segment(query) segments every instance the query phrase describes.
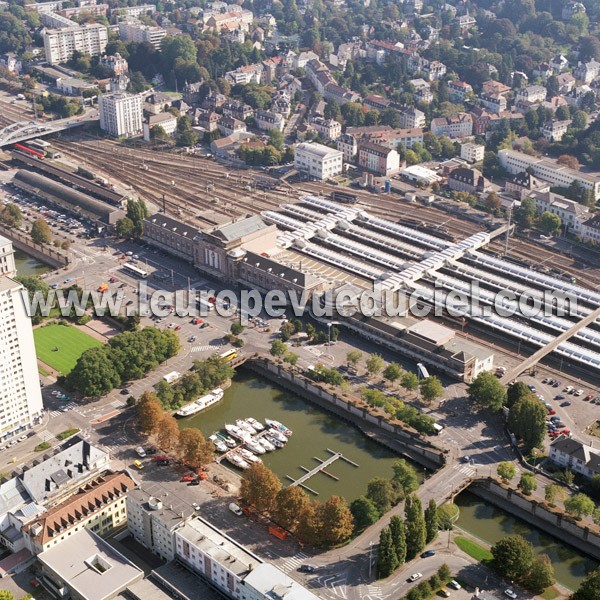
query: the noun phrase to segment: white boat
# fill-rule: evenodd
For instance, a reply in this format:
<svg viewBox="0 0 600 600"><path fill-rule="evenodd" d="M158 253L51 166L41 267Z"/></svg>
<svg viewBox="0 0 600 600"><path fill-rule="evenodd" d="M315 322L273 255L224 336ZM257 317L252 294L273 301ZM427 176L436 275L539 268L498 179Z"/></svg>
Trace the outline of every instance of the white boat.
<svg viewBox="0 0 600 600"><path fill-rule="evenodd" d="M261 462L263 461L249 450L245 448L240 448L237 452L241 455L243 459L251 463Z"/></svg>
<svg viewBox="0 0 600 600"><path fill-rule="evenodd" d="M224 393L221 388L216 388L206 395L180 409L176 414L179 417L185 417L190 416L199 412L220 401L223 397Z"/></svg>
<svg viewBox="0 0 600 600"><path fill-rule="evenodd" d="M251 435L254 435L258 432L251 425L244 420L242 419L238 419L235 423L237 427Z"/></svg>
<svg viewBox="0 0 600 600"><path fill-rule="evenodd" d="M291 436L293 432L281 423L275 420L267 419L265 419L266 424L270 426L272 428L281 432L288 437L292 437Z"/></svg>
<svg viewBox="0 0 600 600"><path fill-rule="evenodd" d="M235 425L230 424L226 424L225 427L226 431L232 436L242 441L246 441L246 439L250 438L250 435Z"/></svg>
<svg viewBox="0 0 600 600"><path fill-rule="evenodd" d="M209 440L213 443L217 451L224 453L228 450L227 446L223 440L219 438L216 434L212 434L214 435L209 436Z"/></svg>
<svg viewBox="0 0 600 600"><path fill-rule="evenodd" d="M259 454L264 454L265 450L262 445L257 442L254 438L250 437L249 439L245 440L245 445L253 452Z"/></svg>
<svg viewBox="0 0 600 600"><path fill-rule="evenodd" d="M265 429L264 425L255 419L251 417L246 419L246 422L250 425L258 432L262 431Z"/></svg>
<svg viewBox="0 0 600 600"><path fill-rule="evenodd" d="M285 443L281 441L275 437L270 433L266 435L262 438L260 439L265 439L272 444L275 448L279 449L284 447Z"/></svg>
<svg viewBox="0 0 600 600"><path fill-rule="evenodd" d="M284 444L287 443L288 438L280 431L276 429L272 429L268 432L267 436L268 436L275 439Z"/></svg>
<svg viewBox="0 0 600 600"><path fill-rule="evenodd" d="M228 448L235 448L237 444L235 440L229 436L217 431L216 435L225 443Z"/></svg>
<svg viewBox="0 0 600 600"><path fill-rule="evenodd" d="M232 464L237 467L242 469L246 469L250 468L250 464L243 459L240 455L235 452L231 452L226 455L227 460Z"/></svg>
<svg viewBox="0 0 600 600"><path fill-rule="evenodd" d="M263 436L260 437L255 440L268 452L274 451L277 448L272 443Z"/></svg>

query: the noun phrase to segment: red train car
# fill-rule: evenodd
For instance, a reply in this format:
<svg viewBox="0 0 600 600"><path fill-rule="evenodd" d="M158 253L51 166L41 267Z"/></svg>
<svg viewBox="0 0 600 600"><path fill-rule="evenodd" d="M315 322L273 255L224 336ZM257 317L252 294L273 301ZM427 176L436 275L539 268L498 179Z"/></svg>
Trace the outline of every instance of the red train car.
<svg viewBox="0 0 600 600"><path fill-rule="evenodd" d="M45 155L45 152L33 150L21 144L15 144L15 148L30 155L34 156L40 159L44 159Z"/></svg>

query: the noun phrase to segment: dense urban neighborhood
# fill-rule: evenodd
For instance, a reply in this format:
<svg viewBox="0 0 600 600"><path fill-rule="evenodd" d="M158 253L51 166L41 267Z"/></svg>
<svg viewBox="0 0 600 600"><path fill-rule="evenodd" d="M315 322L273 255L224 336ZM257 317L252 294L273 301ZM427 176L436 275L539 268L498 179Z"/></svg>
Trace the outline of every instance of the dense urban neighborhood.
<svg viewBox="0 0 600 600"><path fill-rule="evenodd" d="M181 0L142 5L135 0L0 0L0 600L146 600L230 598L236 600L506 600L600 600L600 3L593 0L241 0L236 3Z"/></svg>

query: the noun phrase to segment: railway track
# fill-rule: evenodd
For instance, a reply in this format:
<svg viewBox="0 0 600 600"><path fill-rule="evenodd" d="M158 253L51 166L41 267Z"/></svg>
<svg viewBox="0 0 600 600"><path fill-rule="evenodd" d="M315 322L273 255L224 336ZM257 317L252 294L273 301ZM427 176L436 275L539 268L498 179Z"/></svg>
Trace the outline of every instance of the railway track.
<svg viewBox="0 0 600 600"><path fill-rule="evenodd" d="M253 187L257 172L240 169L229 169L218 163L197 157L159 152L142 148L125 148L116 146L113 141L83 135L76 139L52 141L54 145L75 162L83 162L93 170L99 170L131 187L143 197L162 207L164 199L168 213L203 227L216 225L220 218L211 218L211 212L227 218L237 218L264 210L276 209L283 203L296 201L302 194L328 194L340 188L327 184L303 182L294 186L295 193L288 188L275 190L258 190ZM362 190L353 190L362 205L373 214L396 221L409 217L433 226L443 227L458 239L485 230L482 225L453 216L438 208L416 204L408 204L400 200ZM590 268L582 272L581 264L572 258L513 237L510 244L509 256L537 266L546 265L570 275L585 285L596 287L600 281L600 269ZM493 240L489 249L501 254L504 249L504 239Z"/></svg>

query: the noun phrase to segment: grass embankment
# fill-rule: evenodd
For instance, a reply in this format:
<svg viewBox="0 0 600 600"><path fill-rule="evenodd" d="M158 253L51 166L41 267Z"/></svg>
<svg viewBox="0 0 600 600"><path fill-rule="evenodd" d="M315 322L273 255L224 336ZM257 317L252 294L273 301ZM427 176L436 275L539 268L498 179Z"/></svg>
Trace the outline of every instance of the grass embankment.
<svg viewBox="0 0 600 600"><path fill-rule="evenodd" d="M73 436L79 433L80 429L78 428L70 428L56 435L57 439L61 440L61 441Z"/></svg>
<svg viewBox="0 0 600 600"><path fill-rule="evenodd" d="M456 545L464 552L473 558L483 563L488 563L492 561L493 557L490 551L484 547L470 539L462 536L456 536L455 541Z"/></svg>
<svg viewBox="0 0 600 600"><path fill-rule="evenodd" d="M37 357L44 363L55 369L65 376L74 368L78 359L85 350L102 345L100 342L74 327L56 324L52 324L34 329L34 335Z"/></svg>

